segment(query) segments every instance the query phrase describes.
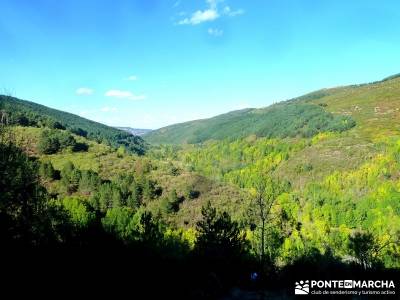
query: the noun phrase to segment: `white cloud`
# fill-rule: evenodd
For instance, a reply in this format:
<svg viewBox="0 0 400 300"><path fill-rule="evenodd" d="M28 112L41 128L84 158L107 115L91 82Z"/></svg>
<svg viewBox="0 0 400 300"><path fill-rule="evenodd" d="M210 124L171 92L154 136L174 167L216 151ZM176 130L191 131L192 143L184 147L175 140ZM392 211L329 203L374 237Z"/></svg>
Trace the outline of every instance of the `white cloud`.
<svg viewBox="0 0 400 300"><path fill-rule="evenodd" d="M102 107L101 110L103 112L116 112L118 111L116 107L112 107L104 106L106 107Z"/></svg>
<svg viewBox="0 0 400 300"><path fill-rule="evenodd" d="M194 12L190 18L186 18L178 22L179 25L184 25L188 24L195 25L205 22L212 21L218 18L219 16L217 11L213 9L207 9L209 10L199 11L201 10Z"/></svg>
<svg viewBox="0 0 400 300"><path fill-rule="evenodd" d="M239 9L234 11L233 12L229 6L225 6L223 10L223 13L228 16L233 17L244 14L244 10L243 9Z"/></svg>
<svg viewBox="0 0 400 300"><path fill-rule="evenodd" d="M222 16L227 16L234 17L243 14L244 10L240 9L236 10L232 10L228 5L224 7L220 13L220 11L217 4L224 2L224 0L206 0L206 4L208 7L204 10L198 10L193 13L189 18L185 18L178 22L178 25L197 25L202 23L216 20Z"/></svg>
<svg viewBox="0 0 400 300"><path fill-rule="evenodd" d="M134 75L132 75L128 77L127 80L134 81L138 80L139 79L138 76Z"/></svg>
<svg viewBox="0 0 400 300"><path fill-rule="evenodd" d="M79 95L92 95L94 92L94 90L86 87L80 87L82 88L78 88L76 91L76 94Z"/></svg>
<svg viewBox="0 0 400 300"><path fill-rule="evenodd" d="M215 28L209 28L208 30L208 34L212 35L213 36L218 37L222 36L224 32L223 31L223 30Z"/></svg>
<svg viewBox="0 0 400 300"><path fill-rule="evenodd" d="M125 99L134 101L138 100L142 100L146 99L146 95L136 95L129 91L114 90L110 90L105 93L106 98L107 97L112 97L114 98Z"/></svg>

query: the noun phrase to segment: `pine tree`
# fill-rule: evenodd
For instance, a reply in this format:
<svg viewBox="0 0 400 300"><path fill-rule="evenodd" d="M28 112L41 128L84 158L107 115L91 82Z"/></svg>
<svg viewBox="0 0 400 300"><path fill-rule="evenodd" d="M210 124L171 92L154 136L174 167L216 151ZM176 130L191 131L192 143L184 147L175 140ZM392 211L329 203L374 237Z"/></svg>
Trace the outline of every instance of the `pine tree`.
<svg viewBox="0 0 400 300"><path fill-rule="evenodd" d="M173 189L170 193L168 197L167 202L166 208L168 213L170 213L177 212L179 209L180 200L175 189Z"/></svg>
<svg viewBox="0 0 400 300"><path fill-rule="evenodd" d="M241 233L237 222L232 221L230 215L226 212L218 214L216 209L211 205L211 201L207 203L202 209L202 219L196 223L197 234L196 251L201 255L208 258L225 259L232 259L241 255L244 250L246 245L245 236Z"/></svg>

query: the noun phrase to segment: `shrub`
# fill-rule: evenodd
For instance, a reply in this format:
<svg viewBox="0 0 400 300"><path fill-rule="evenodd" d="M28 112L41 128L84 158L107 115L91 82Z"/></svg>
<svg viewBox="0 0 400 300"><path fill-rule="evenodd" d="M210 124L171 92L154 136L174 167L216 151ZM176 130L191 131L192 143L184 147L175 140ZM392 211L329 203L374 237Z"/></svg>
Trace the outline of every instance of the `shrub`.
<svg viewBox="0 0 400 300"><path fill-rule="evenodd" d="M39 141L38 145L38 149L41 154L54 154L66 148L70 147L73 152L84 151L88 151L88 146L83 143L78 143L72 135L65 131L55 130L44 130L41 135Z"/></svg>

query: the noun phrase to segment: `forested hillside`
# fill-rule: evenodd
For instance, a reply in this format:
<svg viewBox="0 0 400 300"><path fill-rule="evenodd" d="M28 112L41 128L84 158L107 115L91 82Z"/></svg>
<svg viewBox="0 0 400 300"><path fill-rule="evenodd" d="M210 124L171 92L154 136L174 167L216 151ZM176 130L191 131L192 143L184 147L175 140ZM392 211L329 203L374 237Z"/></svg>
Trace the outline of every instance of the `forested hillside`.
<svg viewBox="0 0 400 300"><path fill-rule="evenodd" d="M323 132L343 132L355 126L357 120L366 121L365 117L371 113L370 118L376 113L384 118L396 116L396 111L391 111L393 103L397 98L399 75L394 75L373 83L325 89L310 93L306 95L260 109L246 109L232 112L207 119L193 121L169 126L148 133L143 137L150 142L158 144L200 143L209 140L217 140L242 138L253 134L259 137L279 138L290 137L310 137Z"/></svg>
<svg viewBox="0 0 400 300"><path fill-rule="evenodd" d="M162 160L170 159L185 169L197 172L209 178L239 187L255 197L259 188L258 179L263 177L280 182L285 185L285 189L277 195L272 210L292 226L285 225L286 236L281 234L283 229L268 234L280 236L281 240L274 248L277 261L284 262L307 252L309 246L323 253L328 250L343 258L352 254L346 248L352 236L357 233L370 235L379 251L369 254L381 260L384 264L399 267L400 201L399 179L400 127L400 79L395 75L373 83L322 90L260 110L280 117L276 119L272 117L263 123L274 129L275 134L260 134L255 131L247 132L243 138L219 138L217 129L211 130L205 142L187 145L186 137L203 139L202 132L193 130L194 127L210 125L225 118L227 126L237 133L236 124L243 124L243 116L254 113L254 109L236 112L229 119L222 115L212 119L177 125L157 131L148 139L173 143L179 141L185 144L154 147L150 154ZM335 118L347 117L338 123L349 125L338 129L320 126L334 121ZM246 117L250 122L243 128L253 130L258 125L252 118ZM303 114L315 116L313 112L322 118L303 118ZM185 136L180 141L175 138L176 131ZM310 134L304 134L305 128L311 129ZM285 127L285 117L291 120ZM302 111L305 106L314 109ZM320 124L314 120L324 120Z"/></svg>
<svg viewBox="0 0 400 300"><path fill-rule="evenodd" d="M103 142L116 147L123 146L129 151L141 154L145 153L145 144L142 139L138 137L121 130L111 127L62 111L52 109L42 105L8 96L0 95L0 109L7 113L8 123L12 124L24 126L45 127L57 129L67 129L73 133L99 142Z"/></svg>
<svg viewBox="0 0 400 300"><path fill-rule="evenodd" d="M263 109L248 109L232 112L209 119L199 120L170 126L145 134L145 139L153 143L200 143L209 140L219 140L228 139L232 140L246 137L253 134L259 137L277 138L294 137L311 137L321 132L342 132L355 126L355 122L350 116L334 115L325 111L323 107L317 105L291 102L286 103L279 103Z"/></svg>

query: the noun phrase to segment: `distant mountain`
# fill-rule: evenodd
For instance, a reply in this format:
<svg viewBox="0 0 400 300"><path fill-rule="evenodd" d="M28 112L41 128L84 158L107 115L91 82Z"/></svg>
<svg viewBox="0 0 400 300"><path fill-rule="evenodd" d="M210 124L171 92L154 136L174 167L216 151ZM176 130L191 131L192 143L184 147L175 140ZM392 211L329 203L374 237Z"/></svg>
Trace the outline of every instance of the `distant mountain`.
<svg viewBox="0 0 400 300"><path fill-rule="evenodd" d="M301 137L309 137L321 132L340 132L354 127L356 123L362 123L376 119L385 124L385 129L389 128L391 123L387 123L386 118L391 115L386 110L390 112L398 110L396 102L400 91L399 87L400 73L371 83L346 86L320 90L289 100L263 108L257 109L251 108L227 113L211 118L186 122L165 127L148 133L143 136L146 141L156 144L200 143L210 140L235 139L255 135L259 137L279 138L300 136Z"/></svg>
<svg viewBox="0 0 400 300"><path fill-rule="evenodd" d="M67 129L74 133L99 142L103 142L114 147L124 146L130 152L140 154L144 154L146 148L146 144L142 138L130 134L124 131L89 120L73 114L54 109L32 102L5 95L0 95L0 110L5 112L9 123L24 126L42 127L44 126L52 128Z"/></svg>
<svg viewBox="0 0 400 300"><path fill-rule="evenodd" d="M116 127L117 129L125 131L131 133L133 135L137 136L141 136L151 132L153 130L149 129L142 129L127 127Z"/></svg>

